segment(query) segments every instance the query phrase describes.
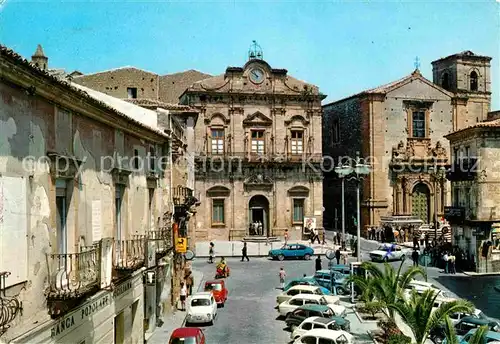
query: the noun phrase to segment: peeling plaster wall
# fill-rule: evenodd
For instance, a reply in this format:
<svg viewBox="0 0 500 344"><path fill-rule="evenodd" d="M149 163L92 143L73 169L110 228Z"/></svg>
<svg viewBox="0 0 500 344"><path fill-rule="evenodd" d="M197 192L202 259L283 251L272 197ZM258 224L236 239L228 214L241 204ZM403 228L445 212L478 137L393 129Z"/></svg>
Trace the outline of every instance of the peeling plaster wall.
<svg viewBox="0 0 500 344"><path fill-rule="evenodd" d="M23 314L16 317L9 330L1 338L7 340L31 328L34 322L40 323L49 319L44 292L48 284L47 253L57 253L56 222L55 180L50 173L48 159L44 159L48 150L75 156L83 162L80 177L68 183L69 204L67 226L68 234L67 253L77 253L82 245L90 246L96 238L93 232L92 213L92 201L101 200L101 237L113 237L115 232L115 187L109 166L103 165L103 161L109 162L116 152L131 158L136 148L144 158L151 142L132 136L73 112L59 109L54 105L36 96L31 96L6 84L0 83L0 175L15 177L25 177L28 181L27 193L28 211L27 215L28 266L27 280L7 290L8 295L18 295L23 304ZM148 188L144 171L131 173L128 179L122 211L126 219L123 223L123 232L129 237L134 234L144 234L149 227ZM153 213L156 218L164 211L163 192L165 181L160 179L155 195L157 201L153 202ZM36 162L22 165L27 156L33 156ZM6 270L17 269L14 265ZM157 150L157 155L161 156L162 152Z"/></svg>

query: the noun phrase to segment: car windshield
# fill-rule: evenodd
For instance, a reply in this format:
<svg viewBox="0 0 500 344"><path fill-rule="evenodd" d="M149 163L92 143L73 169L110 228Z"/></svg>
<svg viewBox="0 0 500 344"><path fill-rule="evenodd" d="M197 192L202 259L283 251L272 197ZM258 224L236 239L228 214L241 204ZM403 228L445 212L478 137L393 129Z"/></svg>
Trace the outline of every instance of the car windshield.
<svg viewBox="0 0 500 344"><path fill-rule="evenodd" d="M186 337L184 338L173 338L170 342L169 344L196 344L196 338L194 337Z"/></svg>
<svg viewBox="0 0 500 344"><path fill-rule="evenodd" d="M193 299L191 302L191 306L195 307L200 306L210 306L210 300L203 298L199 298L197 299Z"/></svg>
<svg viewBox="0 0 500 344"><path fill-rule="evenodd" d="M206 285L206 289L209 290L221 291L222 289L222 285L219 283L214 283L212 284L208 284Z"/></svg>
<svg viewBox="0 0 500 344"><path fill-rule="evenodd" d="M325 298L322 297L319 301L320 304L323 305L327 305L328 303Z"/></svg>

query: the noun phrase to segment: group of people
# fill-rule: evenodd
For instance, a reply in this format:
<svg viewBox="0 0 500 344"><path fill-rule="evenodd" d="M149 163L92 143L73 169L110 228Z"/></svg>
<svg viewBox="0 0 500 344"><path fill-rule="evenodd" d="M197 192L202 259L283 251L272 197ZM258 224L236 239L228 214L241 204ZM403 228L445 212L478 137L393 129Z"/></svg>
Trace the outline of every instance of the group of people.
<svg viewBox="0 0 500 344"><path fill-rule="evenodd" d="M261 221L255 221L257 222L250 223L249 226L249 234L252 235L256 235L263 236L264 234L263 229L263 225Z"/></svg>

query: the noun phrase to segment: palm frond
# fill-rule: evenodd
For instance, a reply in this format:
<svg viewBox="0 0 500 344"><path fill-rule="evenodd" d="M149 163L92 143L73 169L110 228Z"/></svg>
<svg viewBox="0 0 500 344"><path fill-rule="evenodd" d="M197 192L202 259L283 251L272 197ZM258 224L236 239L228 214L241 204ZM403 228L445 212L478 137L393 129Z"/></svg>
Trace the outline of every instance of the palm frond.
<svg viewBox="0 0 500 344"><path fill-rule="evenodd" d="M444 319L445 328L445 333L446 343L449 344L459 344L459 342L455 328L449 316L447 314Z"/></svg>
<svg viewBox="0 0 500 344"><path fill-rule="evenodd" d="M486 325L478 328L469 340L468 343L469 344L483 344L486 342L485 339L486 334L489 332L489 329L487 325Z"/></svg>

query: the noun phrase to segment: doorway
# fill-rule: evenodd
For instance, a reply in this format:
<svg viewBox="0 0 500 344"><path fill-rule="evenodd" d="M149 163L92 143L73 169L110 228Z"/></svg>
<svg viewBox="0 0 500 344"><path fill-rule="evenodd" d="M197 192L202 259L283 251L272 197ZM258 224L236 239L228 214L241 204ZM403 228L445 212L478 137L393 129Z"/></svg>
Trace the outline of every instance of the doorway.
<svg viewBox="0 0 500 344"><path fill-rule="evenodd" d="M421 219L425 223L430 223L430 191L428 187L423 183L419 183L413 188L412 199L412 215L417 217Z"/></svg>
<svg viewBox="0 0 500 344"><path fill-rule="evenodd" d="M249 202L249 235L258 236L269 236L269 203L266 197L262 195L256 195L251 198Z"/></svg>

